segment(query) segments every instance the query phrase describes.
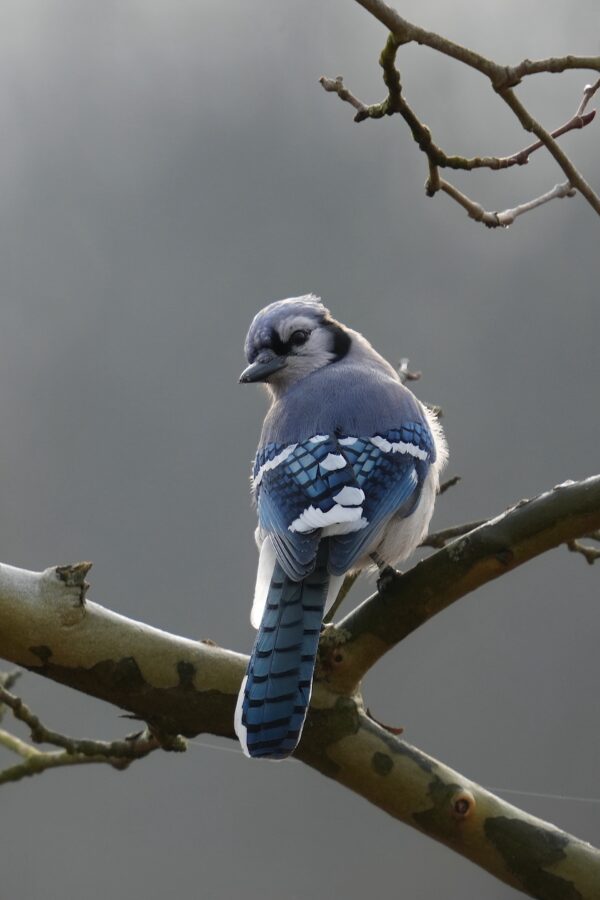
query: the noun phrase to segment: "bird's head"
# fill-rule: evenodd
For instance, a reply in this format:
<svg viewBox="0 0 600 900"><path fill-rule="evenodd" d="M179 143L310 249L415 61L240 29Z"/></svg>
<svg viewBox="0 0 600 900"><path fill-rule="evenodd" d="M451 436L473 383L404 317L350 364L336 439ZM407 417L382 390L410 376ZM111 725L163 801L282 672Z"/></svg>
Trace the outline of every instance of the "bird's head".
<svg viewBox="0 0 600 900"><path fill-rule="evenodd" d="M337 361L347 354L352 342L351 333L333 318L317 296L310 294L305 296L277 301L265 307L253 318L245 343L245 352L249 365L242 373L239 380L243 383L265 382L274 394L280 394L296 382L322 367Z"/></svg>

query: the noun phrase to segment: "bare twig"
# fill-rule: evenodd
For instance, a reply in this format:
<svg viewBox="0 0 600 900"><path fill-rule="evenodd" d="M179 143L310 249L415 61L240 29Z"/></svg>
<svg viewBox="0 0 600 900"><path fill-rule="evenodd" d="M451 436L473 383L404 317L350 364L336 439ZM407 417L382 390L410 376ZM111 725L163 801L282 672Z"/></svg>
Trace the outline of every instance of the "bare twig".
<svg viewBox="0 0 600 900"><path fill-rule="evenodd" d="M451 541L466 534L486 523L486 519L469 522L449 527L427 535L421 543L420 547L428 547L438 549L445 547Z"/></svg>
<svg viewBox="0 0 600 900"><path fill-rule="evenodd" d="M346 575L337 596L324 616L323 622L326 626L331 623L336 613L357 579L359 574L358 571Z"/></svg>
<svg viewBox="0 0 600 900"><path fill-rule="evenodd" d="M479 204L472 200L447 181L440 179L440 189L446 193L467 211L469 217L484 224L487 228L507 227L513 223L517 217L528 211L537 208L554 199L574 196L576 192L569 182L558 184L549 191L532 200L501 212L492 212L484 210Z"/></svg>
<svg viewBox="0 0 600 900"><path fill-rule="evenodd" d="M318 81L327 92L334 92L357 111L353 121L360 122L370 119L378 119L398 112L403 117L411 129L414 138L422 151L426 153L432 164L439 167L468 171L483 168L500 170L526 165L532 153L545 145L541 140L535 142L508 156L487 156L465 157L455 154L448 154L440 147L434 143L428 127L422 123L402 95L398 71L394 68L393 56L398 46L393 37L382 53L380 61L388 80L394 84L395 92L382 103L367 105L353 94L345 85L341 74L333 80L323 76ZM550 133L551 137L556 138L574 130L580 129L591 123L596 115L596 109L585 114L585 108L600 85L600 81L594 85L587 85L583 93L583 97L574 115L565 123ZM396 77L391 77L392 70L396 73Z"/></svg>
<svg viewBox="0 0 600 900"><path fill-rule="evenodd" d="M368 107L352 94L343 84L343 77L340 75L333 79L328 78L325 76L321 76L319 82L325 91L335 93L339 96L341 100L348 103L357 110L357 116L354 121L362 121L358 117L358 113L365 119L368 115Z"/></svg>
<svg viewBox="0 0 600 900"><path fill-rule="evenodd" d="M586 114L576 113L567 123L551 132L551 136L555 138L567 133L572 130L583 128L591 122L595 118L596 109ZM537 141L512 156L507 158L507 167L515 164L520 165L527 164L531 154L543 146L542 141Z"/></svg>
<svg viewBox="0 0 600 900"><path fill-rule="evenodd" d="M546 131L530 114L517 98L513 90L525 76L542 72L560 72L569 69L600 69L600 57L568 57L533 61L525 60L515 67L503 66L441 36L410 23L381 0L356 0L389 29L390 33L380 59L388 95L381 103L368 105L355 96L344 84L342 76L331 79L323 76L320 81L325 90L336 94L356 110L355 121L360 122L370 118L377 119L397 113L403 117L420 149L428 156L429 176L426 183L426 194L432 198L440 189L463 207L471 218L491 228L510 225L521 215L554 199L581 193L599 215L600 199L556 142L556 138L570 131L583 128L595 118L595 110L585 113L587 105L600 86L600 80L586 87L576 113L563 125L551 132ZM448 154L434 142L429 128L421 121L403 96L400 75L395 65L395 57L399 47L410 41L429 47L474 68L489 78L493 88L509 106L525 130L535 133L538 140L510 156L466 157ZM567 177L566 181L536 198L500 212L489 212L439 175L439 167L470 171L481 168L497 170L528 164L530 155L542 147L546 147Z"/></svg>
<svg viewBox="0 0 600 900"><path fill-rule="evenodd" d="M575 114L575 117L580 117L584 115L587 106L593 96L600 88L600 78L593 84L587 84L584 90L581 102Z"/></svg>
<svg viewBox="0 0 600 900"><path fill-rule="evenodd" d="M0 729L0 745L9 750L26 759L31 757L40 755L41 752L16 736L3 729Z"/></svg>
<svg viewBox="0 0 600 900"><path fill-rule="evenodd" d="M579 540L572 540L567 542L567 546L570 551L578 553L584 556L588 564L592 565L596 560L600 559L600 549L598 548L591 547Z"/></svg>
<svg viewBox="0 0 600 900"><path fill-rule="evenodd" d="M397 372L403 385L407 382L420 380L422 376L421 371L416 371L414 372L409 369L409 359L404 357L400 361Z"/></svg>
<svg viewBox="0 0 600 900"><path fill-rule="evenodd" d="M20 676L21 674L20 670L14 670L11 672L6 673L4 672L0 672L0 687L10 690L14 685ZM2 720L6 710L5 706L0 701L0 723Z"/></svg>
<svg viewBox="0 0 600 900"><path fill-rule="evenodd" d="M595 211L600 215L600 198L587 182L549 132L544 129L542 125L533 118L511 88L497 90L500 95L516 116L525 130L533 132L549 151L565 174L571 187L576 189L584 196Z"/></svg>
<svg viewBox="0 0 600 900"><path fill-rule="evenodd" d="M445 481L441 484L438 490L438 494L441 495L451 488L459 483L462 479L460 475L456 475L451 477Z"/></svg>
<svg viewBox="0 0 600 900"><path fill-rule="evenodd" d="M428 534L423 540L419 546L440 549L452 541L485 524L487 520L481 519L450 527ZM591 547L579 540L568 540L566 545L570 551L582 554L589 564L593 564L596 559L600 559L600 549ZM584 536L589 540L600 541L600 532L596 531ZM446 486L459 481L461 477L457 476L441 486L439 493L442 493Z"/></svg>
<svg viewBox="0 0 600 900"><path fill-rule="evenodd" d="M475 69L488 77L496 87L515 86L526 76L545 72L550 73L559 73L569 69L586 69L600 71L600 56L581 57L570 55L566 57L535 60L526 59L514 67L499 64L442 36L413 24L404 18L394 9L381 0L357 0L357 2L383 24L393 34L400 43L414 42L428 47Z"/></svg>
<svg viewBox="0 0 600 900"><path fill-rule="evenodd" d="M566 57L550 58L535 60L526 59L514 67L506 67L507 83L512 82L515 86L523 78L531 75L547 73L552 74L559 74L568 70L593 70L600 71L600 57L582 57L570 55Z"/></svg>
<svg viewBox="0 0 600 900"><path fill-rule="evenodd" d="M0 729L0 745L23 757L23 762L0 772L0 785L43 772L47 769L70 765L77 765L94 762L106 763L119 770L126 768L133 760L142 758L159 748L181 751L186 749L185 740L178 736L159 736L149 729L125 739L111 742L71 738L47 728L23 701L4 686L9 682L15 683L14 672L9 675L0 675L0 703L11 709L14 716L28 726L34 743L45 743L60 747L60 751L42 752L4 729Z"/></svg>

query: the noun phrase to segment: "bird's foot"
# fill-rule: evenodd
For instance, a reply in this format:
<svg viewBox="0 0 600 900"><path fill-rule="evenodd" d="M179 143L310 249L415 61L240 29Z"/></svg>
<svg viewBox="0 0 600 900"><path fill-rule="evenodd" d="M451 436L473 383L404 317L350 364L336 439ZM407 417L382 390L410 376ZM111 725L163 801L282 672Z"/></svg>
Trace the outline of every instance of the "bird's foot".
<svg viewBox="0 0 600 900"><path fill-rule="evenodd" d="M390 588L393 584L401 578L403 573L399 570L395 569L390 566L386 565L380 569L379 575L377 581L377 587L379 594Z"/></svg>

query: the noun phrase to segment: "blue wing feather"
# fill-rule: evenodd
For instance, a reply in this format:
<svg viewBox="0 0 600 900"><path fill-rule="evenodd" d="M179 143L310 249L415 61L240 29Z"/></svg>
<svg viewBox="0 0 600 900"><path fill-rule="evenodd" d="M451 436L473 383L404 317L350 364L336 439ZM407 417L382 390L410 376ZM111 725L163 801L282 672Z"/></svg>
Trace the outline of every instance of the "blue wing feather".
<svg viewBox="0 0 600 900"><path fill-rule="evenodd" d="M331 535L328 567L331 574L342 574L350 569L364 553L377 544L381 533L393 515L411 515L418 503L422 485L435 455L435 449L430 431L425 423L409 422L382 434L366 437L319 436L293 445L269 444L259 450L254 469L255 487L261 528L270 535L281 566L292 580L300 581L313 570L322 530L319 526L305 531L298 521L304 512L311 510L311 521L318 522L336 506L336 497L346 487L362 492L363 500L350 501L350 506L357 515L348 532Z"/></svg>
<svg viewBox="0 0 600 900"><path fill-rule="evenodd" d="M368 522L367 527L359 531L337 536L331 542L329 562L329 570L333 575L343 574L351 568L369 547L375 544L390 518L397 513L408 515L412 512L420 494L420 484L413 458L402 457L399 459L381 460L373 467L371 476L364 480L366 500L364 507L364 516ZM382 478L382 470L387 470L387 481Z"/></svg>
<svg viewBox="0 0 600 900"><path fill-rule="evenodd" d="M364 515L369 524L364 530L338 536L332 543L330 552L329 565L332 574L340 574L349 570L368 549L377 543L380 533L393 515L409 516L414 510L420 497L422 485L435 455L435 450L431 434L425 423L407 422L400 427L369 438L348 439L344 441L344 451L353 469L357 482L365 494Z"/></svg>
<svg viewBox="0 0 600 900"><path fill-rule="evenodd" d="M291 579L300 581L313 570L321 531L318 527L309 531L290 530L290 526L309 508L326 515L336 504L334 497L346 486L356 486L353 470L343 458L341 468L328 468L327 457L341 457L340 448L334 436L312 439L296 444L282 461L272 467L268 465L287 449L278 445L268 445L258 452L254 470L259 521L261 528L269 534L282 568Z"/></svg>

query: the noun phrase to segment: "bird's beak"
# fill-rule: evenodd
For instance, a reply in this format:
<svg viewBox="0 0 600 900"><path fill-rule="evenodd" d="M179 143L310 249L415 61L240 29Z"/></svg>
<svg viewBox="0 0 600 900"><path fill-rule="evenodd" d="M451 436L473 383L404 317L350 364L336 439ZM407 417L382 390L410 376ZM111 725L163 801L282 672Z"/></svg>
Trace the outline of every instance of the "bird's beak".
<svg viewBox="0 0 600 900"><path fill-rule="evenodd" d="M239 378L239 383L249 383L266 381L270 375L285 367L287 363L284 357L269 352L260 354L256 361L248 366L241 374Z"/></svg>

